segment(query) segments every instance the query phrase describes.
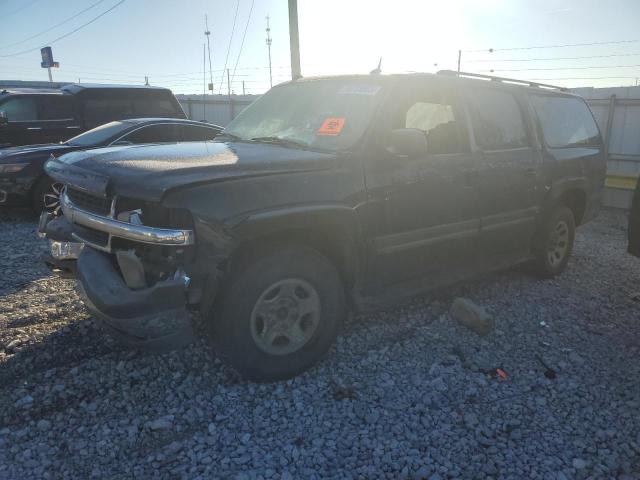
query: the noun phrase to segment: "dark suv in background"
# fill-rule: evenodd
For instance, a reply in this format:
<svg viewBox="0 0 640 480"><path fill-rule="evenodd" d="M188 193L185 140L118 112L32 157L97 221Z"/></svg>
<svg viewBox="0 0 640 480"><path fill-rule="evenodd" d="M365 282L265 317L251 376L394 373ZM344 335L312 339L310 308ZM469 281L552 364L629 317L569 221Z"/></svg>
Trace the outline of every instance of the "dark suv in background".
<svg viewBox="0 0 640 480"><path fill-rule="evenodd" d="M556 87L512 80L443 72L439 74L346 76L296 80L273 88L236 117L213 142L127 148L99 153L91 151L46 162L46 173L67 186L61 200L63 217L42 217L40 229L53 240L77 239L86 244L77 262L78 285L88 308L116 333L141 346L156 347L183 344L191 335L188 309L200 309L218 355L248 378L265 381L290 377L310 367L331 347L348 309L362 310L488 271L527 261L544 278L562 273L570 257L576 227L595 217L604 191L605 163L600 132L584 99Z"/></svg>
<svg viewBox="0 0 640 480"><path fill-rule="evenodd" d="M114 120L145 117L187 118L171 90L164 88L145 86L70 84L58 89L13 88L0 90L0 147L48 143L64 141L87 130Z"/></svg>

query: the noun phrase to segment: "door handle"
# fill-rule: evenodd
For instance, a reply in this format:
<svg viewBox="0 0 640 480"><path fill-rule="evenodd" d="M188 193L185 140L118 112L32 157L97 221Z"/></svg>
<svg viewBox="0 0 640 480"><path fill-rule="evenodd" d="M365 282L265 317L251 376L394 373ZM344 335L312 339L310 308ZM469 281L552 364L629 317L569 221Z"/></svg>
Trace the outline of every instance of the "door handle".
<svg viewBox="0 0 640 480"><path fill-rule="evenodd" d="M42 127L27 127L27 130L31 131L42 130Z"/></svg>
<svg viewBox="0 0 640 480"><path fill-rule="evenodd" d="M68 126L65 128L70 129L78 129L81 127L79 126Z"/></svg>

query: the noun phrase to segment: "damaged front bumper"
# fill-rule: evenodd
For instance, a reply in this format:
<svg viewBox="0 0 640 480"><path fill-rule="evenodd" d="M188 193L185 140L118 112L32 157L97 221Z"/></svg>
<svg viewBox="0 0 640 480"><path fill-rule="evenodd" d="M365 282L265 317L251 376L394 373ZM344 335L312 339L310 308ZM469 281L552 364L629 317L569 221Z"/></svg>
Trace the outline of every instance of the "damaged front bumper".
<svg viewBox="0 0 640 480"><path fill-rule="evenodd" d="M85 245L73 239L72 234L72 228L66 218L59 216L55 216L51 213L47 212L42 212L39 223L38 230L38 236L48 239L49 248L49 252L43 256L43 261L52 272L65 278L74 278L76 270L76 262Z"/></svg>
<svg viewBox="0 0 640 480"><path fill-rule="evenodd" d="M191 342L194 337L188 305L194 305L193 288L189 289L191 280L182 268L168 265L160 267L163 272L159 279L151 267L137 252L137 244L156 245L152 248L178 248L182 245L193 245L193 231L152 227L130 223L114 218L113 212L107 216L101 216L79 209L63 195L63 216L42 215L38 233L50 241L50 253L44 260L55 271L71 272L77 280L78 292L90 312L116 337L129 345L149 351L161 352L181 347ZM81 237L76 230L78 225L90 227L108 234L108 241L101 245L95 245ZM122 239L132 242L125 247L120 244L114 249L112 238L117 242Z"/></svg>
<svg viewBox="0 0 640 480"><path fill-rule="evenodd" d="M166 280L161 281L150 287L133 290L128 287L114 265L110 256L89 247L82 251L77 263L78 290L85 304L94 316L101 320L108 329L127 344L147 350L163 351L183 346L191 342L194 338L190 315L186 308L186 291L189 281L183 273Z"/></svg>

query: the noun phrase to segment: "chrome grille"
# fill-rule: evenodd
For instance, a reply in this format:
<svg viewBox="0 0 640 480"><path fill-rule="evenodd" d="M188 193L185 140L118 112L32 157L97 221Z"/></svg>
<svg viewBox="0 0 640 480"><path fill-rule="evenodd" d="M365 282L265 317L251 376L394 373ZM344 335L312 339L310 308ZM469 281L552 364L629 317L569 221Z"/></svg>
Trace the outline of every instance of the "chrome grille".
<svg viewBox="0 0 640 480"><path fill-rule="evenodd" d="M111 199L97 196L86 193L82 191L67 187L66 191L67 195L74 205L81 209L86 211L103 215L108 215L111 207Z"/></svg>

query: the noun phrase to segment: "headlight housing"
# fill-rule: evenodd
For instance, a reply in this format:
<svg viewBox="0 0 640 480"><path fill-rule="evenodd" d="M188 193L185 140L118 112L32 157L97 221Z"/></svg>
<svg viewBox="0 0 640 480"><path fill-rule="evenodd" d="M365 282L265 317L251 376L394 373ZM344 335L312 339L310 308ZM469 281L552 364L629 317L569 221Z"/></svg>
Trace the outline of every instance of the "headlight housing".
<svg viewBox="0 0 640 480"><path fill-rule="evenodd" d="M26 163L19 163L17 164L0 164L0 174L17 173L26 168L28 164Z"/></svg>

